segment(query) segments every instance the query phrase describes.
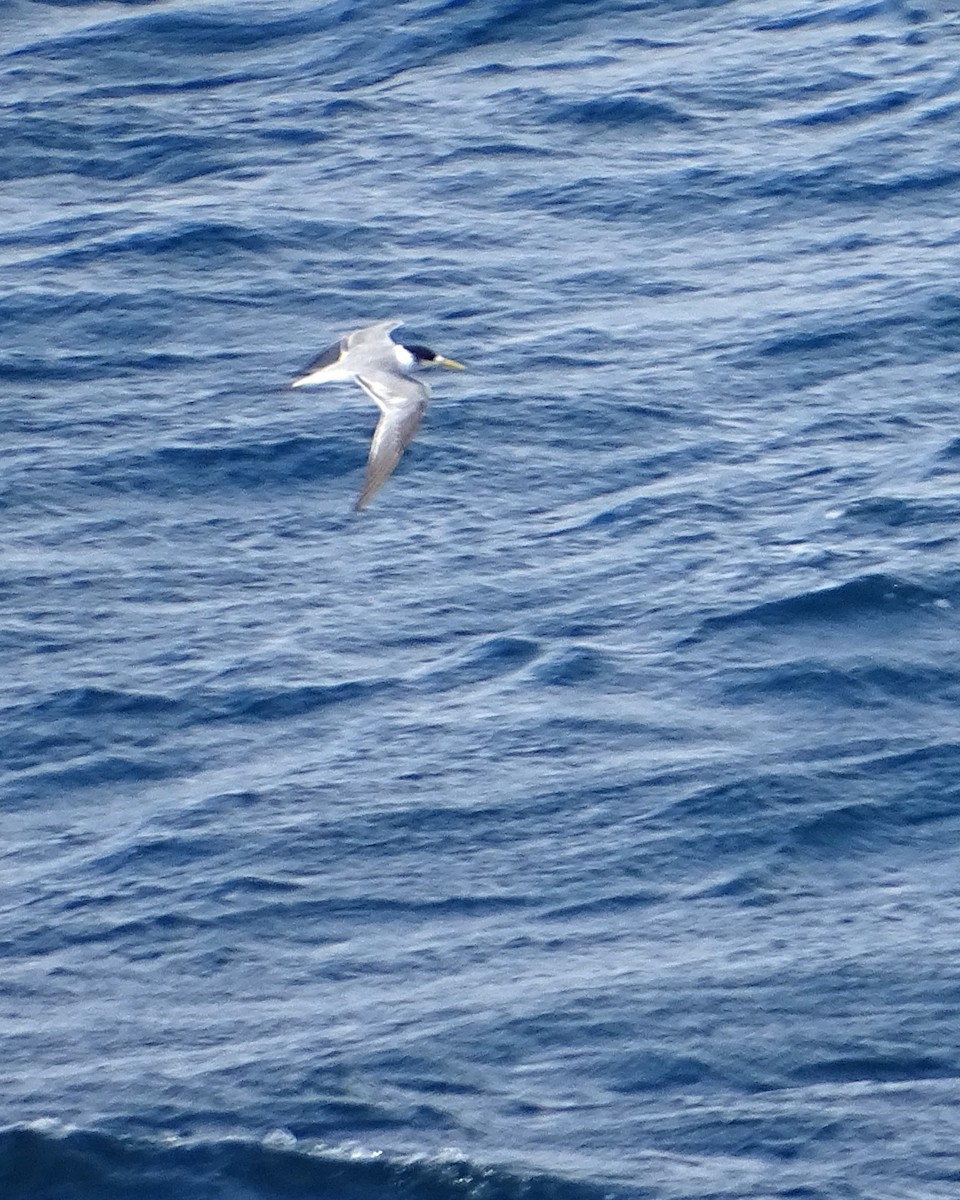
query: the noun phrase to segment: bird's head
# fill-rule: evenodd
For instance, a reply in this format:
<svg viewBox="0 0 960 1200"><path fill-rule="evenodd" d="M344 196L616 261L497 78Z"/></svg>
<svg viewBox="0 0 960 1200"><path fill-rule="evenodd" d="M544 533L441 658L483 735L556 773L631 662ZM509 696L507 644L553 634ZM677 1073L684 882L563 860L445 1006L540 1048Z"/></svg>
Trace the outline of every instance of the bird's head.
<svg viewBox="0 0 960 1200"><path fill-rule="evenodd" d="M435 365L452 369L465 370L464 364L439 354L423 345L402 345L400 349L405 350L412 358L412 365L424 366Z"/></svg>

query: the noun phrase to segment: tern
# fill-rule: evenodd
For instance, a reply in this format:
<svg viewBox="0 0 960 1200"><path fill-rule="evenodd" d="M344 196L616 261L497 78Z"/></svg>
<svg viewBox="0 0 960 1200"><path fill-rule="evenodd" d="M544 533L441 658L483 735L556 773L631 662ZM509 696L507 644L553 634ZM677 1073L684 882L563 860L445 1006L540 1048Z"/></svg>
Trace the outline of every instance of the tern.
<svg viewBox="0 0 960 1200"><path fill-rule="evenodd" d="M429 387L410 373L417 367L435 365L462 370L464 365L422 346L396 343L389 334L404 322L395 319L380 322L347 334L310 362L301 374L292 381L291 388L308 387L336 381L355 381L379 407L381 414L371 442L364 481L355 505L355 511L362 511L394 470L405 448L417 431L426 409L430 394Z"/></svg>

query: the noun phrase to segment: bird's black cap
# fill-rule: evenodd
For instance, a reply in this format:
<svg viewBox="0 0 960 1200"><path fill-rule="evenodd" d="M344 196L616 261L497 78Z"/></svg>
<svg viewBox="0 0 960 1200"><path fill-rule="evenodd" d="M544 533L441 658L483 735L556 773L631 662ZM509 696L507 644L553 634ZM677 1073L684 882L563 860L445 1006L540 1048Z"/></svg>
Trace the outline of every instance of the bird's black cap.
<svg viewBox="0 0 960 1200"><path fill-rule="evenodd" d="M404 344L404 348L419 362L432 362L440 357L436 352L422 345L412 345Z"/></svg>

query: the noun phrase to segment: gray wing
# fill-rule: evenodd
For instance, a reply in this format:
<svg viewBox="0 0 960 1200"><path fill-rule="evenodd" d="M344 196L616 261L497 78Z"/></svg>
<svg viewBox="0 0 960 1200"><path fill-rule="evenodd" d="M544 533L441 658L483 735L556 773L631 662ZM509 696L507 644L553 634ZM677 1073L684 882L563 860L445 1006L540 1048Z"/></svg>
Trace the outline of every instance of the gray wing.
<svg viewBox="0 0 960 1200"><path fill-rule="evenodd" d="M403 323L394 318L355 331L344 336L309 362L292 382L291 386L317 385L325 382L349 380L362 370L377 371L396 370L395 346L389 335L391 330Z"/></svg>
<svg viewBox="0 0 960 1200"><path fill-rule="evenodd" d="M347 349L348 338L344 337L320 353L306 365L297 377L300 380L326 367L336 364Z"/></svg>
<svg viewBox="0 0 960 1200"><path fill-rule="evenodd" d="M389 320L382 321L349 333L343 340L345 349L352 349L356 347L388 342L390 333L404 323L396 317Z"/></svg>
<svg viewBox="0 0 960 1200"><path fill-rule="evenodd" d="M394 470L405 448L417 432L427 406L428 390L420 381L408 378L390 378L388 391L382 379L357 376L357 382L378 405L382 414L374 433L370 448L364 482L355 506L356 511L362 510Z"/></svg>

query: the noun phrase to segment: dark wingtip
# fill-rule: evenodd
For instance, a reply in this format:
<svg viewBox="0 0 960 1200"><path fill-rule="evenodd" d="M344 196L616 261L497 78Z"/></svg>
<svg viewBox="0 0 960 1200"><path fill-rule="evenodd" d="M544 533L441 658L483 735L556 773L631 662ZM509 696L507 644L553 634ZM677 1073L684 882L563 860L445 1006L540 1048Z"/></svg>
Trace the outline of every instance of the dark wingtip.
<svg viewBox="0 0 960 1200"><path fill-rule="evenodd" d="M361 513L368 505L373 497L374 493L377 489L370 490L364 487L358 496L353 507L353 512L357 514Z"/></svg>
<svg viewBox="0 0 960 1200"><path fill-rule="evenodd" d="M323 368L337 363L343 355L342 341L338 341L324 350L308 363L301 371L291 386L297 386L298 381Z"/></svg>

